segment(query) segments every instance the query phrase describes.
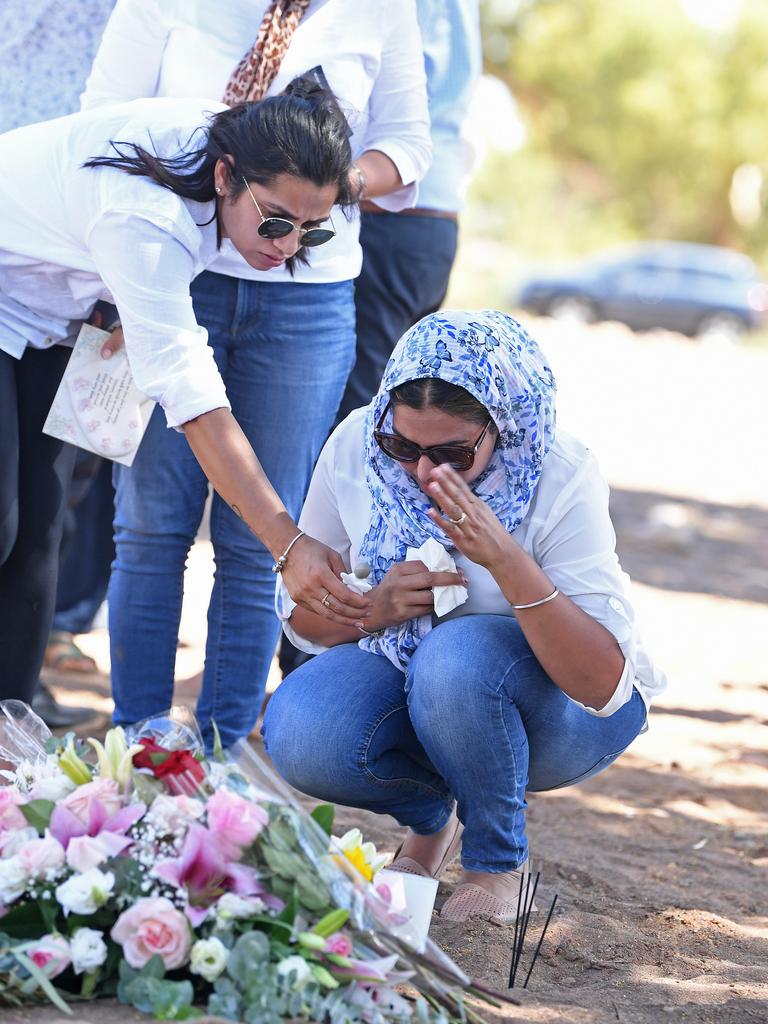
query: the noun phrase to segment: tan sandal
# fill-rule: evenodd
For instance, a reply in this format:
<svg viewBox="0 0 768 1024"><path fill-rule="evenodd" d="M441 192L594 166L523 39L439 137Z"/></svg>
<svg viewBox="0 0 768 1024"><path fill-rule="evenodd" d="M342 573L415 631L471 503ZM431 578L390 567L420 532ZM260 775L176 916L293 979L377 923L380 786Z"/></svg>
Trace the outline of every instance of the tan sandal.
<svg viewBox="0 0 768 1024"><path fill-rule="evenodd" d="M457 817L455 807L452 815L455 821L453 834L444 854L436 868L434 874L430 874L424 866L410 857L401 857L400 853L404 843L400 844L395 852L393 860L386 869L426 877L439 878L441 873L457 856L460 848L464 826Z"/></svg>
<svg viewBox="0 0 768 1024"><path fill-rule="evenodd" d="M487 920L497 924L507 924L514 923L525 909L534 912L538 909L534 901L528 908L524 908L527 884L523 885L523 898L519 911L518 906L519 891L512 899L505 899L490 892L476 883L467 882L458 885L452 894L444 904L440 912L441 918L456 922L465 922L472 918ZM522 873L524 879L529 873L528 861L515 874Z"/></svg>

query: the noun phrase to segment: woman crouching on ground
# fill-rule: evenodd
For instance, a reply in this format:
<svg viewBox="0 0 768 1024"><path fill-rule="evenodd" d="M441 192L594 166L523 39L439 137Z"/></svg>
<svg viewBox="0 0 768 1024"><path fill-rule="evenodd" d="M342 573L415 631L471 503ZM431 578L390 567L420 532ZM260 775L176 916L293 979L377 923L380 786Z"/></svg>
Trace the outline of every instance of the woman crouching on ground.
<svg viewBox="0 0 768 1024"><path fill-rule="evenodd" d="M459 922L473 916L514 921L522 871L527 872L526 793L575 785L611 765L644 728L650 700L666 686L641 644L615 548L606 484L585 447L555 427L555 381L537 345L517 322L501 312L441 312L423 319L400 339L371 406L353 412L331 436L318 462L299 525L334 548L359 576L370 568L370 616L356 628L330 622L280 595L287 634L303 649L319 655L288 676L270 702L263 728L267 749L277 768L293 786L316 797L391 815L409 829L393 867L435 877L461 843L462 877L441 915ZM456 571L430 571L414 552L431 539L455 559ZM451 599L440 587L457 587L462 603L437 619L433 603ZM332 610L335 596L319 595Z"/></svg>

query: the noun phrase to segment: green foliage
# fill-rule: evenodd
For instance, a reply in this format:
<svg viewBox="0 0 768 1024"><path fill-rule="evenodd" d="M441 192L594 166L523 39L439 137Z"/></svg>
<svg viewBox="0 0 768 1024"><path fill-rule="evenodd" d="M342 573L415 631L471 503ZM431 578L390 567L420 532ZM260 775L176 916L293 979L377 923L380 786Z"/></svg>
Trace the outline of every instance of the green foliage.
<svg viewBox="0 0 768 1024"><path fill-rule="evenodd" d="M2 919L2 930L4 935L13 939L27 940L33 937L40 937L46 933L46 921L39 904L33 900L20 904L9 911Z"/></svg>
<svg viewBox="0 0 768 1024"><path fill-rule="evenodd" d="M243 934L237 941L229 956L226 969L231 978L235 980L246 977L253 966L269 961L270 956L270 941L262 932L254 931Z"/></svg>
<svg viewBox="0 0 768 1024"><path fill-rule="evenodd" d="M326 803L316 806L311 812L311 816L328 836L332 835L335 813L334 805Z"/></svg>
<svg viewBox="0 0 768 1024"><path fill-rule="evenodd" d="M53 801L42 799L36 799L23 804L19 808L29 824L38 831L39 835L43 835L50 823L50 819L55 806Z"/></svg>
<svg viewBox="0 0 768 1024"><path fill-rule="evenodd" d="M764 207L754 224L736 221L729 197L737 168L754 164L768 179L768 137L762 127L768 102L768 27L763 0L744 0L721 31L713 31L691 20L679 4L661 0L486 0L482 5L486 68L508 84L527 129L527 143L519 152L496 155L482 170L472 192L471 208L486 211L493 205L490 230L495 237L514 242L537 257L551 254L546 250L582 251L607 242L647 237L666 237L726 245L751 252L757 259L768 257L768 213Z"/></svg>
<svg viewBox="0 0 768 1024"><path fill-rule="evenodd" d="M194 995L193 985L189 980L175 981L165 978L165 969L162 959L156 955L140 970L135 970L124 960L120 961L117 995L120 1002L133 1006L141 1012L152 1014L154 1020L182 1021L197 1018L204 1015L201 1010L192 1006Z"/></svg>
<svg viewBox="0 0 768 1024"><path fill-rule="evenodd" d="M327 886L300 848L298 836L299 826L295 811L287 806L273 805L270 811L270 823L262 835L259 848L260 854L273 873L272 889L282 898L289 900L293 897L308 911L323 911L331 904L331 897Z"/></svg>

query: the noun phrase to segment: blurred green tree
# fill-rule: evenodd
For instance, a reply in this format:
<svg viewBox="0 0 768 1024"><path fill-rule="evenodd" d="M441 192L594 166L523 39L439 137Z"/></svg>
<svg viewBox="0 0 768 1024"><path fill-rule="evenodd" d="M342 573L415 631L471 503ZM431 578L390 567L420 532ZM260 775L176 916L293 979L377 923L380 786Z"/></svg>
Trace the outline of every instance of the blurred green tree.
<svg viewBox="0 0 768 1024"><path fill-rule="evenodd" d="M486 70L507 82L529 133L525 147L516 153L492 155L473 188L473 201L487 207L503 203L496 217L500 234L543 255L549 250L578 251L612 240L655 237L678 238L734 246L765 260L768 255L768 222L761 183L768 174L768 133L764 129L768 100L768 23L765 0L743 0L731 22L714 31L692 20L674 0L482 0ZM756 194L745 203L732 202L735 173L747 164L752 172L735 180ZM547 225L553 231L548 240L543 237Z"/></svg>

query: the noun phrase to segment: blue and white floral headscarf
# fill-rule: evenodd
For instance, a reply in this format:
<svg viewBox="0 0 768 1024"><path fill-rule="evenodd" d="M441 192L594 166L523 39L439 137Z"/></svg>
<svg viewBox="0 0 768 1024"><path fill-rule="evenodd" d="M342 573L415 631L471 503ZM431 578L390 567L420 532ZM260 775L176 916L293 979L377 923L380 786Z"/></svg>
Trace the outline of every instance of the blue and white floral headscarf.
<svg viewBox="0 0 768 1024"><path fill-rule="evenodd" d="M511 534L527 514L541 472L543 460L553 443L555 432L555 381L536 343L516 320L501 312L490 310L471 312L443 310L422 319L400 339L390 358L379 389L366 414L364 433L366 480L373 502L372 521L360 547L359 558L371 565L370 582L377 585L395 562L404 561L408 547L418 548L431 537L447 548L452 543L427 514L431 502L402 465L383 453L374 440L373 431L389 399L389 392L399 385L419 378L438 378L465 389L485 407L494 420L499 434L494 454L484 472L469 485L471 490L490 507ZM420 641L432 627L431 614L387 629L382 637L361 639L361 648L385 656L403 672ZM391 411L381 429L392 431Z"/></svg>

